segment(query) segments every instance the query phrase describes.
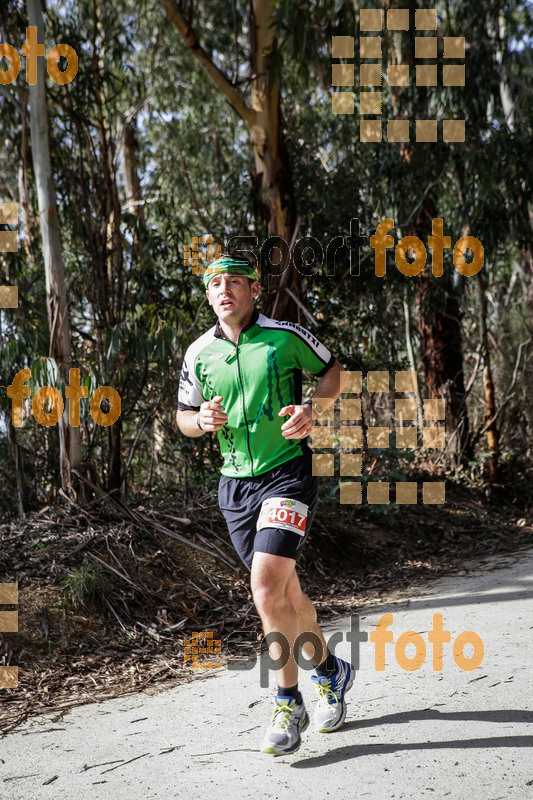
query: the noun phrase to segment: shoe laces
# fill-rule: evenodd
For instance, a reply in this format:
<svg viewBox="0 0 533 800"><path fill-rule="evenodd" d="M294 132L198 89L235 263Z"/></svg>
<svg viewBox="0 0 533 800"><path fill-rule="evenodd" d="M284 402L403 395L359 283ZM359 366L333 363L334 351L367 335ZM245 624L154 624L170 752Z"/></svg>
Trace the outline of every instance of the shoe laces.
<svg viewBox="0 0 533 800"><path fill-rule="evenodd" d="M334 692L331 687L331 679L327 679L329 680L323 684L317 681L315 684L315 688L319 696L319 700L323 699L329 704L336 703L337 705L338 701L337 695Z"/></svg>
<svg viewBox="0 0 533 800"><path fill-rule="evenodd" d="M281 729L281 730L285 730L289 722L294 707L291 707L287 704L279 704L274 710L272 714L272 718L271 722Z"/></svg>

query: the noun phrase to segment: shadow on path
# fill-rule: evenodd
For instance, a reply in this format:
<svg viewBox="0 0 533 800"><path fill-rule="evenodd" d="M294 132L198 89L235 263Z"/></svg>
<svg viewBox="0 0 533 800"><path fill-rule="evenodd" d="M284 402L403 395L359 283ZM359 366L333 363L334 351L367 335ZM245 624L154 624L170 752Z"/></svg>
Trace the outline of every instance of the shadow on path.
<svg viewBox="0 0 533 800"><path fill-rule="evenodd" d="M292 763L291 767L301 769L319 767L365 756L392 754L398 752L451 749L455 748L463 750L467 749L508 748L533 748L533 735L497 736L492 737L420 742L405 742L394 744L361 744L344 746L334 749L323 755L302 759ZM475 721L499 723L533 723L533 711L518 709L509 709L456 712L442 712L430 708L387 715L371 719L346 723L342 729L356 732L364 728L378 727L383 725L400 724L427 720L450 721Z"/></svg>
<svg viewBox="0 0 533 800"><path fill-rule="evenodd" d="M427 708L386 715L377 718L351 721L344 724L341 730L354 729L354 730L388 724L400 724L425 720L454 721L460 721L509 722L518 722L533 723L533 711L522 709L481 710L477 711L442 712L432 708Z"/></svg>

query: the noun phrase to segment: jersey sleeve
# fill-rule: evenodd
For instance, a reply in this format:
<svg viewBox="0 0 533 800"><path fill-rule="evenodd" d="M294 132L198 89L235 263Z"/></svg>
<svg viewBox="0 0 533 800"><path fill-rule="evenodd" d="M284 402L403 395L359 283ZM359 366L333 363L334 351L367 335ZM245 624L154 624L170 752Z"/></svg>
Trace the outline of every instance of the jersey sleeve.
<svg viewBox="0 0 533 800"><path fill-rule="evenodd" d="M322 376L325 373L334 365L336 359L329 349L318 340L314 335L304 328L296 323L292 323L291 327L295 336L295 355L298 367L306 370L318 377Z"/></svg>
<svg viewBox="0 0 533 800"><path fill-rule="evenodd" d="M191 410L198 411L200 407L201 403L205 401L202 386L195 373L194 366L195 359L189 347L185 355L180 375L178 398L178 411Z"/></svg>

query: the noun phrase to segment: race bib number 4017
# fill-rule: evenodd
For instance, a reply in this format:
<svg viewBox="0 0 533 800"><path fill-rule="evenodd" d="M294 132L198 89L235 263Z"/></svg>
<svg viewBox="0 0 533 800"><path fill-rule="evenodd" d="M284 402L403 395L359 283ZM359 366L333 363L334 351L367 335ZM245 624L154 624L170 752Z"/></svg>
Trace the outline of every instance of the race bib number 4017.
<svg viewBox="0 0 533 800"><path fill-rule="evenodd" d="M305 532L308 509L307 505L299 501L287 498L277 497L273 497L263 501L257 525L257 530L264 528L280 528L292 531L303 536Z"/></svg>

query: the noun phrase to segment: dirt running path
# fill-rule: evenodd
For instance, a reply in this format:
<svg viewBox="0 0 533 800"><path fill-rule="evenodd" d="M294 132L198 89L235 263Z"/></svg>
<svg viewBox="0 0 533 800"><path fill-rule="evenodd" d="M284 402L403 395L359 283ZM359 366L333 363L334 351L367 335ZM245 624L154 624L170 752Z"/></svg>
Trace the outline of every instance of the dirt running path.
<svg viewBox="0 0 533 800"><path fill-rule="evenodd" d="M275 685L272 673L269 688L260 687L260 664L247 671L221 671L152 696L141 693L72 709L54 724L50 716L33 718L0 741L0 796L20 800L109 800L140 800L215 797L219 800L259 797L292 800L296 797L330 798L450 798L454 800L519 800L533 797L533 612L533 549L511 557L500 557L470 565L466 574L440 579L427 588L414 587L396 602L369 607L359 618L360 628L369 634L383 614L393 613L394 643L385 644L385 671L374 670L374 645L369 641L360 645L360 669L348 697L348 720L341 730L329 735L314 732L312 723L303 736L302 748L291 756L276 758L258 752L269 717ZM444 629L451 631L452 643L462 631L474 631L483 640L484 656L481 666L473 671L464 671L455 664L451 643L443 646L443 672L432 671L432 647L426 638L436 612L443 615ZM395 644L405 630L421 633L427 649L425 662L417 671L405 671L396 661ZM326 638L335 632L343 633L336 651L341 657L350 658L350 643L346 640L350 617L325 628ZM309 674L300 670L300 687L311 717L315 700ZM472 644L464 647L465 658L473 654ZM408 645L406 656L414 654L414 645Z"/></svg>

